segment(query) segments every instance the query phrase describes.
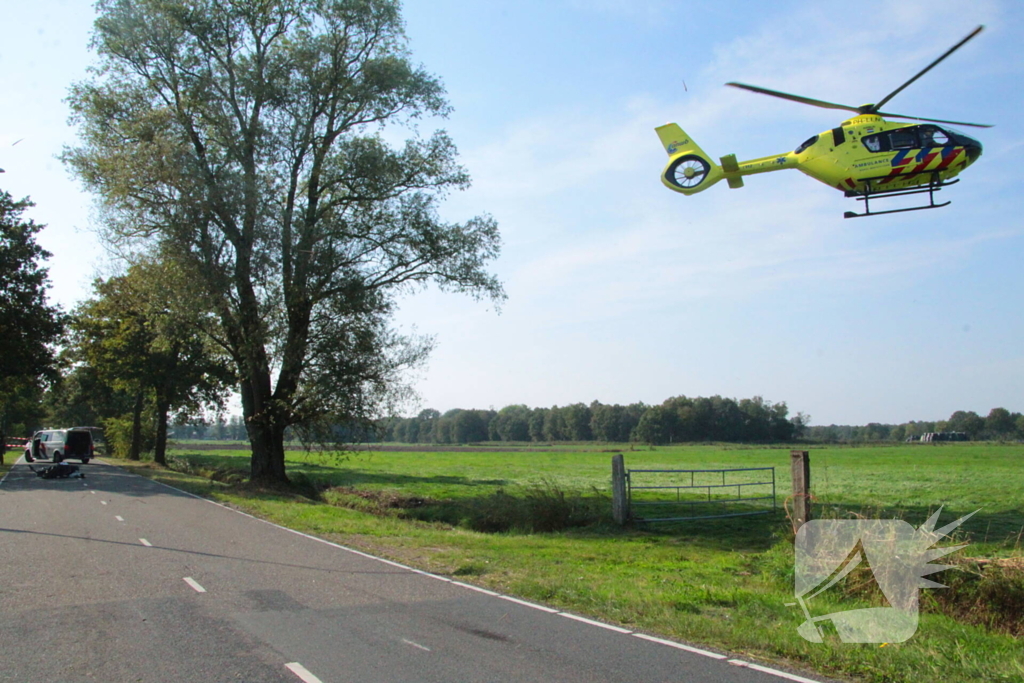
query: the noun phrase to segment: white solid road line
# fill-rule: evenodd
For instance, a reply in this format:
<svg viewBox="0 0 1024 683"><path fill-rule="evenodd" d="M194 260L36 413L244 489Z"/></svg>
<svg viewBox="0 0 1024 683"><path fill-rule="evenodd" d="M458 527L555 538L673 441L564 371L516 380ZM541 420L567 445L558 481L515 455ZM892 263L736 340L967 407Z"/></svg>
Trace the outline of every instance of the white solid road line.
<svg viewBox="0 0 1024 683"><path fill-rule="evenodd" d="M20 464L25 464L26 462L24 459L24 454L20 455L12 464L12 468L0 478L0 485L4 482L13 470L13 465Z"/></svg>
<svg viewBox="0 0 1024 683"><path fill-rule="evenodd" d="M664 639L637 632L632 633L632 635L639 638L664 645L696 654L720 660L727 659L727 656Z"/></svg>
<svg viewBox="0 0 1024 683"><path fill-rule="evenodd" d="M294 662L284 665L305 683L323 683L320 679L314 675L298 662Z"/></svg>
<svg viewBox="0 0 1024 683"><path fill-rule="evenodd" d="M451 581L452 584L457 586L488 595L496 597L500 597L499 593L483 588L474 585L461 582L457 581Z"/></svg>
<svg viewBox="0 0 1024 683"><path fill-rule="evenodd" d="M191 587L197 592L201 593L205 593L206 589L204 588L196 581L191 577L184 577L183 580Z"/></svg>
<svg viewBox="0 0 1024 683"><path fill-rule="evenodd" d="M402 642L403 642L411 646L415 647L424 651L431 652L430 648L427 647L410 640L402 638Z"/></svg>
<svg viewBox="0 0 1024 683"><path fill-rule="evenodd" d="M142 538L140 539L139 539L141 544L147 547L152 547L152 544L146 539Z"/></svg>
<svg viewBox="0 0 1024 683"><path fill-rule="evenodd" d="M743 661L743 660L730 659L729 664L755 670L798 683L820 683L811 679L755 664Z"/></svg>
<svg viewBox="0 0 1024 683"><path fill-rule="evenodd" d="M552 614L558 614L559 610L550 608L545 606L508 596L499 594L497 597L501 599L528 607L534 609Z"/></svg>
<svg viewBox="0 0 1024 683"><path fill-rule="evenodd" d="M585 623L619 633L626 634L630 634L633 632L627 629L582 617L568 612L559 612L558 614L564 617Z"/></svg>

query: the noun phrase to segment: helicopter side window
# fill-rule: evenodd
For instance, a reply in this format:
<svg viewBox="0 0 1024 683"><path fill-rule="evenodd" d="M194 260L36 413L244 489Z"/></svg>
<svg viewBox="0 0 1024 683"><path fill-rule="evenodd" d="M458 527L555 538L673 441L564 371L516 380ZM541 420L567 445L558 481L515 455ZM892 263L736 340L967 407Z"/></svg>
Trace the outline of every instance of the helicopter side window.
<svg viewBox="0 0 1024 683"><path fill-rule="evenodd" d="M794 154L798 154L804 151L813 145L818 141L819 136L815 135L802 143L794 150Z"/></svg>
<svg viewBox="0 0 1024 683"><path fill-rule="evenodd" d="M888 140L883 138L881 134L876 134L863 137L862 141L866 149L871 152L877 152L886 151L887 144Z"/></svg>
<svg viewBox="0 0 1024 683"><path fill-rule="evenodd" d="M917 136L914 131L906 129L891 131L889 134L892 149L909 149L918 147L917 140Z"/></svg>

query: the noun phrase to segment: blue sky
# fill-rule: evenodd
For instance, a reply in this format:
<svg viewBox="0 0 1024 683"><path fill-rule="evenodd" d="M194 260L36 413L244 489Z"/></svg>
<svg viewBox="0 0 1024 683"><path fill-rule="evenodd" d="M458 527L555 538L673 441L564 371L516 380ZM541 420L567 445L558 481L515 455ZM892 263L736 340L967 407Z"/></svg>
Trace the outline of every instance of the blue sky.
<svg viewBox="0 0 1024 683"><path fill-rule="evenodd" d="M415 380L424 407L500 407L509 403L658 402L671 395L761 396L810 414L815 424L945 419L955 410L1024 409L1024 206L1021 189L1024 8L1017 0L861 2L681 3L668 0L406 1L404 10L413 58L443 78L454 110L448 120L421 122L423 135L439 125L452 133L475 185L449 198L442 212L453 221L488 212L500 223L506 246L495 268L510 297L499 315L487 304L429 290L403 299L398 324L437 337L437 350ZM899 113L997 124L994 129L968 131L985 145L985 154L942 198L954 201L947 209L845 221L843 211L857 208L840 193L794 171L751 177L740 191L720 185L689 198L671 192L658 181L666 157L652 128L675 120L714 157L734 152L742 159L783 152L842 121L841 114L722 87L733 80L853 105L879 100L980 23L986 31L886 106ZM50 251L54 298L67 307L87 294L90 279L111 269L91 228L90 202L54 157L63 145L75 142L62 98L91 60L87 45L93 14L87 2L43 0L7 8L0 32L0 168L0 187L38 202L31 216L48 226L39 239Z"/></svg>

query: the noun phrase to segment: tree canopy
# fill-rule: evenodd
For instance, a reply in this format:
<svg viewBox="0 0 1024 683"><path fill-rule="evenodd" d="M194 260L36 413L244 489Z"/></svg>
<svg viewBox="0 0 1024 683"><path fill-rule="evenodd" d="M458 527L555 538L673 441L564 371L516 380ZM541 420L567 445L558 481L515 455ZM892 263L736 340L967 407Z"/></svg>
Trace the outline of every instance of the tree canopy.
<svg viewBox="0 0 1024 683"><path fill-rule="evenodd" d="M9 423L26 416L25 397L36 395L41 382L55 377L55 359L54 346L63 330L63 315L58 308L47 303L46 293L49 286L48 271L41 263L52 255L37 245L35 237L43 227L23 217L25 210L34 205L27 199L15 202L9 193L0 190L0 318L3 322L3 332L0 336L0 448L6 441L5 431Z"/></svg>
<svg viewBox="0 0 1024 683"><path fill-rule="evenodd" d="M168 415L172 408L186 413L198 411L204 405L220 405L234 378L224 353L213 345L203 329L203 313L195 308L197 297L189 291L194 285L175 270L173 261L142 261L130 267L126 274L94 282L95 296L79 305L73 322L77 356L96 371L100 378L113 388L134 397L128 458L138 459L141 445L141 412L147 399L154 407L155 429L154 460L159 463L165 463Z"/></svg>
<svg viewBox="0 0 1024 683"><path fill-rule="evenodd" d="M0 318L4 323L4 334L0 336L0 383L21 378L35 378L52 369L54 358L53 344L62 330L60 310L46 302L46 292L49 286L48 270L41 263L52 255L37 244L35 236L44 227L22 217L24 211L34 205L28 200L14 201L9 193L0 191Z"/></svg>
<svg viewBox="0 0 1024 683"><path fill-rule="evenodd" d="M456 224L440 219L437 203L449 190L465 188L470 179L456 161L456 148L444 130L394 147L382 132L385 124L407 125L417 118L445 116L449 110L440 81L410 61L396 0L269 0L265 2L229 2L225 0L99 0L93 43L100 59L91 79L73 86L69 99L82 144L64 151L64 160L101 200L106 237L123 248L172 254L201 285L204 304L218 319L212 334L235 364L252 454L252 478L268 482L286 480L283 444L285 429L368 420L388 409L401 385L400 372L425 358L430 342L396 333L389 324L398 296L426 285L501 301L502 286L484 267L499 254L500 238L495 220L483 215Z"/></svg>

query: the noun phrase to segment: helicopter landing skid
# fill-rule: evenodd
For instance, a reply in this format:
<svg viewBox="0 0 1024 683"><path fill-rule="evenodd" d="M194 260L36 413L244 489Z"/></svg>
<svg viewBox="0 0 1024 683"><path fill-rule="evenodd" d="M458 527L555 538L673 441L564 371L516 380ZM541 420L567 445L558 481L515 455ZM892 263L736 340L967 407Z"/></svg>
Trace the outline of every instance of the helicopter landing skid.
<svg viewBox="0 0 1024 683"><path fill-rule="evenodd" d="M844 212L844 218L853 218L939 208L949 205L950 201L936 204L934 200L934 193L945 187L958 183L959 179L942 183L935 174L926 188L909 190L903 189L881 190L872 188L871 183L878 180L886 179L888 177L871 178L865 179L867 186L864 191L848 191L844 194L848 197L855 197L857 201L864 201L865 213L859 213L848 211ZM929 193L929 205L882 211L871 212L869 202L872 197L883 198L918 194Z"/></svg>

